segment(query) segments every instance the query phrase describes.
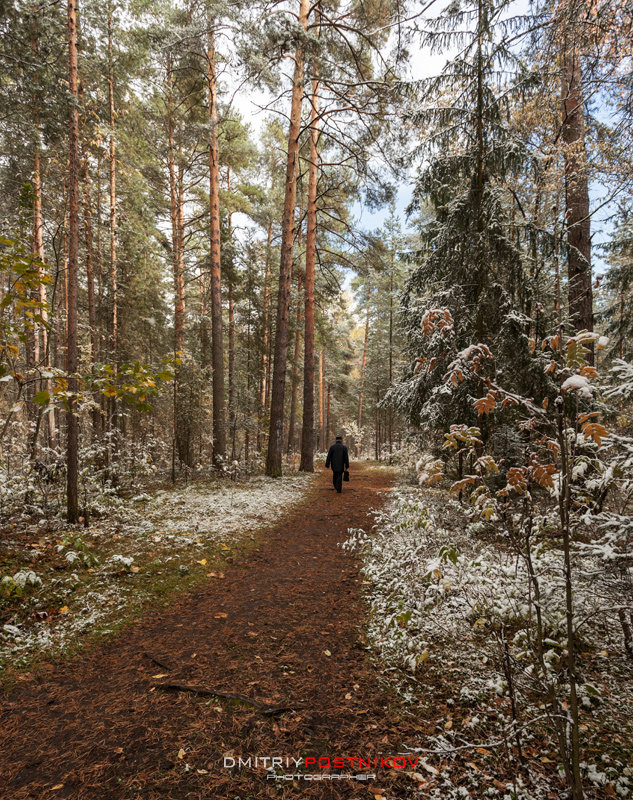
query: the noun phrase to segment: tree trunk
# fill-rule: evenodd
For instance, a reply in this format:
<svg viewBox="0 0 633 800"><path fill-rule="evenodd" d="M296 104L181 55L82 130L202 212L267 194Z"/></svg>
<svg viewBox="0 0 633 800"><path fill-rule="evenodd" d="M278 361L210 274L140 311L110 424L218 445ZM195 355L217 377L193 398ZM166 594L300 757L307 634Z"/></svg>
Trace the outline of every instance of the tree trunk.
<svg viewBox="0 0 633 800"><path fill-rule="evenodd" d="M588 179L586 165L584 109L580 53L574 45L568 42L564 50L562 90L562 116L561 137L564 144L567 242L568 248L568 282L569 314L574 330L593 330L590 221Z"/></svg>
<svg viewBox="0 0 633 800"><path fill-rule="evenodd" d="M280 476L282 472L282 452L285 384L288 341L288 326L293 250L296 192L296 182L304 75L304 47L300 43L296 50L288 142L280 267L272 389L269 434L266 468L267 475ZM299 23L305 30L307 26L309 7L309 0L300 0Z"/></svg>
<svg viewBox="0 0 633 800"><path fill-rule="evenodd" d="M33 253L39 260L41 264L45 263L43 236L42 197L41 173L40 134L39 128L37 132L38 142L34 153L33 174L34 205L33 210L33 236L32 247ZM43 322L42 326L37 326L35 331L36 341L41 330L41 358L47 370L51 366L49 341L47 324L49 319L46 286L44 282L39 283L39 299L41 306L40 311ZM54 448L56 443L56 430L54 413L50 410L46 416L48 428L49 447ZM52 395L52 382L47 378L44 384L47 391Z"/></svg>
<svg viewBox="0 0 633 800"><path fill-rule="evenodd" d="M363 349L361 364L359 400L358 417L358 430L359 436L361 435L362 421L364 392L366 372L367 353L368 347L369 319L369 302L368 300L366 315ZM357 444L357 457L360 456L361 447Z"/></svg>
<svg viewBox="0 0 633 800"><path fill-rule="evenodd" d="M97 300L97 311L98 333L97 339L98 347L99 361L104 360L103 329L103 264L102 241L101 237L102 203L101 164L102 157L101 150L99 146L97 153L96 196L96 254Z"/></svg>
<svg viewBox="0 0 633 800"><path fill-rule="evenodd" d="M314 472L313 458L314 454L314 318L317 206L318 162L318 151L319 131L317 126L319 82L316 78L312 81L309 176L308 187L305 279L304 375L303 398L303 414L300 471Z"/></svg>
<svg viewBox="0 0 633 800"><path fill-rule="evenodd" d="M393 386L393 292L395 261L395 252L393 248L394 244L392 241L392 260L390 276L389 318L389 370L388 379L389 387ZM391 457L393 449L393 407L390 405L388 412L388 432L389 454L389 461L391 464Z"/></svg>
<svg viewBox="0 0 633 800"><path fill-rule="evenodd" d="M234 367L235 361L235 331L234 308L234 296L233 263L231 263L228 278L228 395L229 425L231 437L231 461L235 461L236 443L236 423ZM228 240L231 254L232 252L232 215L230 207L230 196L231 190L230 169L227 167L227 193L229 198L227 211L228 233Z"/></svg>
<svg viewBox="0 0 633 800"><path fill-rule="evenodd" d="M262 369L261 398L260 402L261 408L261 416L264 417L267 408L268 390L269 362L269 318L271 263L273 222L272 217L269 220L267 235L263 297L262 322L262 342L263 346L262 355Z"/></svg>
<svg viewBox="0 0 633 800"><path fill-rule="evenodd" d="M297 305L294 356L292 368L292 377L291 384L292 388L290 413L289 422L287 451L289 455L293 451L295 442L296 412L297 408L299 377L299 365L302 317L301 310L302 300L301 296L302 288L302 276L300 272L297 278Z"/></svg>
<svg viewBox="0 0 633 800"><path fill-rule="evenodd" d="M118 361L118 279L116 229L117 221L116 196L116 144L114 132L115 128L114 74L112 40L113 28L112 3L108 4L108 82L109 104L109 125L110 129L109 142L109 200L110 222L110 270L111 292L111 350L115 372Z"/></svg>
<svg viewBox="0 0 633 800"><path fill-rule="evenodd" d="M213 459L216 466L220 466L224 462L226 454L225 401L224 376L224 355L221 287L221 235L219 201L219 160L217 91L214 38L210 33L207 52L208 110L210 129L209 163L210 249L212 339L213 413Z"/></svg>
<svg viewBox="0 0 633 800"><path fill-rule="evenodd" d="M324 415L325 397L325 360L323 350L321 350L319 354L319 434L320 450L324 451L326 445L325 438L325 419Z"/></svg>
<svg viewBox="0 0 633 800"><path fill-rule="evenodd" d="M84 147L82 170L82 176L84 192L84 233L86 256L86 269L88 312L92 369L94 369L94 364L97 360L98 346L94 283L94 254L92 230L92 211L90 189L90 179L88 165L88 157ZM92 412L93 435L99 435L101 428L101 417L99 405L101 396L97 392L92 395L95 405Z"/></svg>
<svg viewBox="0 0 633 800"><path fill-rule="evenodd" d="M79 222L79 133L77 35L77 0L68 0L67 12L68 24L68 49L70 105L69 112L69 211L67 335L66 364L69 395L67 416L67 518L70 523L77 523L79 514L78 503L78 422L76 414L77 371L78 367L77 312Z"/></svg>

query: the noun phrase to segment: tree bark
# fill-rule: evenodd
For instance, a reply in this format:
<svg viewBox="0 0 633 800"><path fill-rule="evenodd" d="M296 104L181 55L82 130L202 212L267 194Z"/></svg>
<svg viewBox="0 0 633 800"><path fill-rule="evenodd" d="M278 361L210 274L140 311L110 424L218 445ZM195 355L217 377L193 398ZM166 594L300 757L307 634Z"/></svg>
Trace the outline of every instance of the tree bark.
<svg viewBox="0 0 633 800"><path fill-rule="evenodd" d="M305 69L303 44L296 48L288 143L280 267L273 374L272 379L271 405L266 474L270 476L280 476L282 472L282 457L284 402L287 352L288 346L288 326L295 215L296 182L304 75ZM299 23L305 30L307 26L309 7L309 0L300 0Z"/></svg>
<svg viewBox="0 0 633 800"><path fill-rule="evenodd" d="M79 134L78 89L77 24L77 0L68 0L67 10L68 36L69 89L71 97L69 112L69 224L68 247L68 289L66 366L69 394L67 417L67 518L70 523L77 523L79 514L78 503L78 422L76 414L77 371L78 365L77 312L78 264L79 227Z"/></svg>
<svg viewBox="0 0 633 800"><path fill-rule="evenodd" d="M361 434L363 411L363 405L366 370L368 344L369 322L369 301L368 301L366 313L363 348L361 364L360 379L359 404L358 411L358 429L359 437ZM358 444L357 447L357 456L359 456L361 448Z"/></svg>
<svg viewBox="0 0 633 800"><path fill-rule="evenodd" d="M301 334L302 314L301 315L302 300L301 296L302 290L302 276L299 272L297 279L297 304L294 355L292 369L291 388L292 386L290 413L288 431L287 453L290 454L294 448L295 438L299 377L299 365Z"/></svg>
<svg viewBox="0 0 633 800"><path fill-rule="evenodd" d="M586 163L584 106L580 54L578 48L568 41L564 50L563 61L561 138L564 144L567 242L568 250L568 294L570 319L574 330L593 330L592 282L591 273L591 240L589 195Z"/></svg>
<svg viewBox="0 0 633 800"><path fill-rule="evenodd" d="M211 280L212 353L213 401L213 460L217 467L225 461L226 453L223 324L222 319L221 274L221 235L219 201L219 160L217 91L214 37L210 33L207 51L208 107L210 130L209 157L210 264Z"/></svg>
<svg viewBox="0 0 633 800"><path fill-rule="evenodd" d="M110 271L111 293L111 350L114 369L117 370L118 356L118 276L116 229L117 221L116 196L116 142L114 133L115 129L114 74L112 41L113 37L113 21L112 2L108 6L108 85L109 107L109 203L110 221L109 225L110 243Z"/></svg>
<svg viewBox="0 0 633 800"><path fill-rule="evenodd" d="M326 445L325 440L325 420L324 416L325 394L325 360L323 350L319 351L319 446L321 451L323 451Z"/></svg>
<svg viewBox="0 0 633 800"><path fill-rule="evenodd" d="M45 263L45 257L43 237L42 195L41 176L41 157L40 132L38 127L37 134L38 140L34 154L33 169L33 189L34 195L32 252L39 260L41 265ZM37 326L35 332L37 342L41 330L41 358L48 369L51 365L48 330L48 310L46 284L40 280L39 289L40 312L43 322L41 326ZM49 447L55 447L56 441L56 430L54 412L48 411L47 416ZM46 379L44 384L47 391L52 395L52 385L50 379Z"/></svg>
<svg viewBox="0 0 633 800"><path fill-rule="evenodd" d="M231 438L231 460L235 461L236 443L236 420L235 397L235 378L234 374L235 354L235 334L234 301L233 263L231 263L228 278L228 396L229 426ZM230 168L227 168L227 191L228 199L227 216L227 229L229 246L232 254L232 214L230 204L231 185L230 174Z"/></svg>
<svg viewBox="0 0 633 800"><path fill-rule="evenodd" d="M98 347L96 310L95 303L94 270L94 253L92 229L92 212L90 188L90 180L88 164L88 157L84 147L82 170L82 177L84 192L84 235L86 255L86 272L89 328L91 351L91 358L92 370L97 359ZM98 392L94 392L93 399L95 406L92 411L92 417L93 435L99 435L101 428L100 397Z"/></svg>
<svg viewBox="0 0 633 800"><path fill-rule="evenodd" d="M303 414L300 470L310 472L314 471L314 322L317 207L318 162L318 151L319 131L317 126L319 82L316 76L312 82L310 141L306 246L305 283L304 370L303 403Z"/></svg>

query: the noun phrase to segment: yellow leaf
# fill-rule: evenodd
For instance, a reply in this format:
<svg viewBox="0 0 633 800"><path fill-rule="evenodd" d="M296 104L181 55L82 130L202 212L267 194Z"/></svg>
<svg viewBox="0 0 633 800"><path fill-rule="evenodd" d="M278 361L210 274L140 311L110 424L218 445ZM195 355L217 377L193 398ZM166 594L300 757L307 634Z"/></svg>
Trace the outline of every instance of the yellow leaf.
<svg viewBox="0 0 633 800"><path fill-rule="evenodd" d="M63 782L62 784L58 784L52 787L51 786L51 790L58 790L63 788L64 786Z"/></svg>
<svg viewBox="0 0 633 800"><path fill-rule="evenodd" d="M219 619L227 618L227 613L225 612L221 612L219 613L214 615L214 618Z"/></svg>
<svg viewBox="0 0 633 800"><path fill-rule="evenodd" d="M153 675L152 678L154 679L158 679L163 678L168 676L168 673L158 673L160 674Z"/></svg>
<svg viewBox="0 0 633 800"><path fill-rule="evenodd" d="M59 613L62 614L66 614L70 611L69 610L68 606L65 605L59 609Z"/></svg>
<svg viewBox="0 0 633 800"><path fill-rule="evenodd" d="M206 566L207 561L204 557L203 559L197 561L196 563L197 563L204 566L205 564Z"/></svg>
<svg viewBox="0 0 633 800"><path fill-rule="evenodd" d="M423 663L429 658L429 654L428 650L424 650L419 654L418 658L418 662Z"/></svg>
<svg viewBox="0 0 633 800"><path fill-rule="evenodd" d="M329 657L331 656L331 653L327 648L324 652L325 655Z"/></svg>
<svg viewBox="0 0 633 800"><path fill-rule="evenodd" d="M453 721L450 719L445 723L444 728L446 731L450 731L452 729L453 725Z"/></svg>
<svg viewBox="0 0 633 800"><path fill-rule="evenodd" d="M178 753L178 759L182 760L186 754L185 750L181 748Z"/></svg>

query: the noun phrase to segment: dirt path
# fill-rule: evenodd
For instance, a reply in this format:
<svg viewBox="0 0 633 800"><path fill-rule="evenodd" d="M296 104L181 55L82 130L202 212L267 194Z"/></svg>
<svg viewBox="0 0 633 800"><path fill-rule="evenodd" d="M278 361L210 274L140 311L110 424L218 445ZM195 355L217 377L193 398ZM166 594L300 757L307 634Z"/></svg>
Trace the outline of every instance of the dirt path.
<svg viewBox="0 0 633 800"><path fill-rule="evenodd" d="M369 527L368 510L381 505L390 477L383 471L362 469L339 496L331 488L330 472L319 475L316 485L299 509L268 534L260 548L227 571L225 579L212 581L167 610L163 609L84 658L50 666L38 682L20 687L0 705L0 797L23 798L217 798L221 800L276 797L344 798L373 797L366 789L390 787L388 798L403 796L405 778L378 769L376 780L273 781L266 778L266 767L225 769L225 757L396 755L400 742L396 701L379 688L360 636L365 611L360 592L362 581L353 558L339 548L348 527ZM231 699L151 689L169 681L208 687L247 697L265 705L292 706L292 710L269 714L252 705ZM350 767L333 772L354 773L369 771Z"/></svg>

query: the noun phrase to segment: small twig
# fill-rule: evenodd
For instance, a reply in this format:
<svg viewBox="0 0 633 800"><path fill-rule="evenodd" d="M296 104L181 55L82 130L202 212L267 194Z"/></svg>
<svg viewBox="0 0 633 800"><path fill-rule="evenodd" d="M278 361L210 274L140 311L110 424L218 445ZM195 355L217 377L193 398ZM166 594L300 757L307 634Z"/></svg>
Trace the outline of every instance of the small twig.
<svg viewBox="0 0 633 800"><path fill-rule="evenodd" d="M173 667L168 664L164 661L146 652L144 655L157 665L162 668L166 669L170 671L175 671Z"/></svg>
<svg viewBox="0 0 633 800"><path fill-rule="evenodd" d="M156 684L154 688L166 691L181 692L186 692L203 696L209 696L233 700L252 706L266 716L272 716L303 707L301 706L290 706L286 705L280 706L268 705L241 695L233 693L221 691L214 688L187 684L173 683L163 683L161 684Z"/></svg>

